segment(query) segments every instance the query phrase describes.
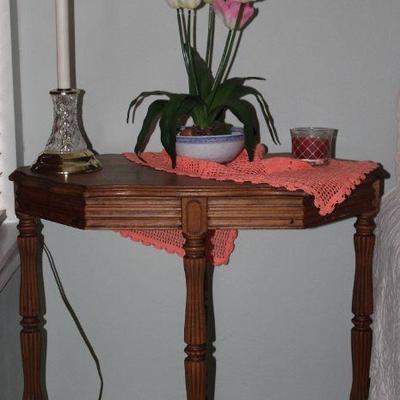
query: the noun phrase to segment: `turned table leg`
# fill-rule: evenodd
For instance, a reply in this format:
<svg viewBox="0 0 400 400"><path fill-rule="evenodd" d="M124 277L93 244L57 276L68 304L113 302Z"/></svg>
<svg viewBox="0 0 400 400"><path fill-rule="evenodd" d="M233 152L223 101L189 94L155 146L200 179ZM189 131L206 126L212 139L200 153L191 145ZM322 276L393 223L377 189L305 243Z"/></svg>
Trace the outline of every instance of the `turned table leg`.
<svg viewBox="0 0 400 400"><path fill-rule="evenodd" d="M43 335L42 330L42 313L40 288L41 284L41 274L39 262L40 252L40 248L38 223L36 219L30 216L23 214L18 214L19 221L18 230L19 228L18 245L20 254L21 272L20 297L20 313L22 317L21 325L22 329L20 337L24 377L24 383L23 400L45 400L45 395L42 358Z"/></svg>
<svg viewBox="0 0 400 400"><path fill-rule="evenodd" d="M187 356L185 360L185 371L187 395L188 400L206 400L207 372L206 373L207 338L205 296L206 264L207 213L207 204L206 199L182 199L183 221L183 232L186 242L184 247L186 254L184 258L184 265L187 287L184 340L187 345L185 349Z"/></svg>
<svg viewBox="0 0 400 400"><path fill-rule="evenodd" d="M361 215L355 224L356 232L354 239L356 258L356 267L352 311L354 315L351 341L352 345L353 381L350 400L367 400L369 396L369 377L371 353L372 342L371 315L373 312L373 281L372 277L373 255L375 242L374 229L375 229L374 216L366 215Z"/></svg>

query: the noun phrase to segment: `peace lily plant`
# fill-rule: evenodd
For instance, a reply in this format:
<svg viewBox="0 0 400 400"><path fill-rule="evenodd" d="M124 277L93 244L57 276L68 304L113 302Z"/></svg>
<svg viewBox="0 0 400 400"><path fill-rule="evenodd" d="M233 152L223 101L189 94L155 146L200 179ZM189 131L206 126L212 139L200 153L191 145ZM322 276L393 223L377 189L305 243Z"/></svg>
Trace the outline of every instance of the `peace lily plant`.
<svg viewBox="0 0 400 400"><path fill-rule="evenodd" d="M129 122L131 114L133 120L137 109L148 96L164 96L168 98L155 100L149 107L137 140L135 151L138 155L143 152L157 124L160 126L162 144L171 158L174 167L176 163L176 137L191 117L194 127L184 129L180 134L189 136L230 134L232 126L225 121L228 110L243 124L246 148L250 161L253 161L255 148L259 138L259 122L255 108L245 97L252 96L258 103L272 139L275 144L279 142L273 119L266 101L260 92L246 83L251 80L263 80L263 78L251 77L229 77L237 54L243 31L256 15L258 10L254 6L255 1L243 0L166 0L169 6L176 10L179 35L184 63L188 78L188 93L174 93L160 90L143 92L131 102L127 118ZM217 69L213 74L213 61L216 15L221 18L228 30L224 49ZM206 7L209 8L208 32L204 59L199 53L197 38L197 12Z"/></svg>

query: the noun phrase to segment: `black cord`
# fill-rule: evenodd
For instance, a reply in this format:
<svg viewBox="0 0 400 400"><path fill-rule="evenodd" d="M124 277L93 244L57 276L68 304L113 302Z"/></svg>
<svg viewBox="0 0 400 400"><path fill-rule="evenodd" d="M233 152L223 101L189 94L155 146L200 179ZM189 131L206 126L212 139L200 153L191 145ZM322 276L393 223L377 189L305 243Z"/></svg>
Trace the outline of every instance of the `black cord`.
<svg viewBox="0 0 400 400"><path fill-rule="evenodd" d="M73 320L77 328L80 335L88 349L95 363L100 382L100 388L98 400L102 400L103 392L104 383L100 363L99 359L92 345L81 324L79 319L76 314L68 299L63 287L58 271L56 267L54 259L50 251L42 239L41 241L42 247L47 257L55 280L60 294L64 304Z"/></svg>

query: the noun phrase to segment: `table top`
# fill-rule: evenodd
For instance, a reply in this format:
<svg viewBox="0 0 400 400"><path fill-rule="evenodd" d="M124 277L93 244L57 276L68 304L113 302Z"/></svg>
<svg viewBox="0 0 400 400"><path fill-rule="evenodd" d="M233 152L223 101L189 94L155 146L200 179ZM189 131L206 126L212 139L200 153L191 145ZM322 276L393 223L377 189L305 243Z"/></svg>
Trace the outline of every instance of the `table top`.
<svg viewBox="0 0 400 400"><path fill-rule="evenodd" d="M96 173L64 176L37 174L28 167L19 168L9 177L15 183L16 203L16 211L82 229L181 228L181 198L203 197L208 199L209 228L305 228L315 226L358 215L378 207L383 188L384 171L381 167L369 174L367 178L344 203L340 204L332 214L322 217L314 205L312 196L301 191L292 192L282 188L274 188L265 184L238 183L227 181L206 180L175 175L135 164L127 160L121 155L103 155L98 157L104 168Z"/></svg>

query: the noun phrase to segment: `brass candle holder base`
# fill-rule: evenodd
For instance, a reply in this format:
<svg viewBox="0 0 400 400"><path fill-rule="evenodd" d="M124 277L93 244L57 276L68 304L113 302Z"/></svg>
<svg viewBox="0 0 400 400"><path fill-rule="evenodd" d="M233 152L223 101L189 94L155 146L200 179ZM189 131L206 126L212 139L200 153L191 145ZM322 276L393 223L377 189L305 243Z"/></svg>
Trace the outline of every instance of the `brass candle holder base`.
<svg viewBox="0 0 400 400"><path fill-rule="evenodd" d="M65 175L72 174L88 173L100 170L102 166L91 150L86 150L86 151L71 153L61 154L47 153L45 152L40 155L31 169L36 173L53 174Z"/></svg>

